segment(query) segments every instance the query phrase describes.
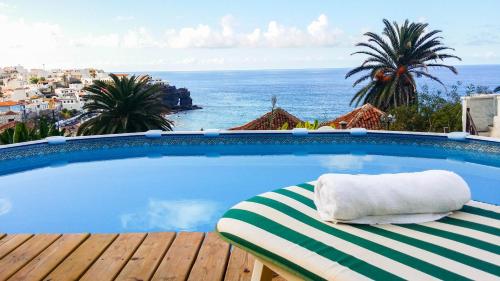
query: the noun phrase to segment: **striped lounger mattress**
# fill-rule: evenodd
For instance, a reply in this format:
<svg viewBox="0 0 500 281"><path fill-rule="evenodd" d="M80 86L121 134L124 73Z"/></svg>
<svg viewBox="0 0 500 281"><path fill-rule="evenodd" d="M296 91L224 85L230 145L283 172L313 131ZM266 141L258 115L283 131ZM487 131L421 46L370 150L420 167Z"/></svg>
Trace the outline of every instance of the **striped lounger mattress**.
<svg viewBox="0 0 500 281"><path fill-rule="evenodd" d="M471 201L460 211L438 221L419 224L393 225L358 225L336 224L321 221L317 214L313 200L313 182L276 190L259 195L238 204L226 212L217 224L217 231L225 240L251 253L259 259L294 275L307 280L408 280L500 280L500 206Z"/></svg>

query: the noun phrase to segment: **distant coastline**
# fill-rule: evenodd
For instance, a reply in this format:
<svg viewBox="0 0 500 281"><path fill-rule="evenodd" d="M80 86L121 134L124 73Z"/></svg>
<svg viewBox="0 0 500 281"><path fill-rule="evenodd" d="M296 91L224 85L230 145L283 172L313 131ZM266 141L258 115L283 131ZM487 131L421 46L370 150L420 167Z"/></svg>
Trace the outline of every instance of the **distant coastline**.
<svg viewBox="0 0 500 281"><path fill-rule="evenodd" d="M149 71L150 75L169 81L173 85L188 88L195 103L204 108L200 110L173 112L168 116L175 122L174 130L198 130L202 128L217 128L224 129L239 126L260 116L270 110L271 105L270 101L272 96L276 95L278 99L278 105L303 120L312 120L317 119L321 121L330 120L353 109L349 102L355 91L352 87L352 81L344 78L347 68L328 68L330 69L280 70L195 71ZM458 66L459 75L454 75L446 71L433 71L449 87L453 85L458 81L462 81L462 90L469 84L484 86L492 89L500 84L500 65ZM419 87L426 85L434 89L444 90L440 85L424 79L419 79Z"/></svg>
<svg viewBox="0 0 500 281"><path fill-rule="evenodd" d="M202 73L225 72L251 72L274 71L296 71L335 70L350 70L355 66L347 66L345 67L319 67L297 68L261 68L263 69L256 68L252 68L244 69L246 68L237 69L239 68L229 69L213 69L207 70L203 69L183 70L115 70L110 72L125 73L138 75L142 74L162 72L188 73ZM463 64L459 65L452 65L458 68L479 67L500 67L500 64Z"/></svg>

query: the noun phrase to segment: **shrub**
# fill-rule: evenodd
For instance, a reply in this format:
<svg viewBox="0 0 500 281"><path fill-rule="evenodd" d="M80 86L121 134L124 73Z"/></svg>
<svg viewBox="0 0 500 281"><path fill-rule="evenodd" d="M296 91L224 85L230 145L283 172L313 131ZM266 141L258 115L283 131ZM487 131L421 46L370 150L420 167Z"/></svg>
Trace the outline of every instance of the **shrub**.
<svg viewBox="0 0 500 281"><path fill-rule="evenodd" d="M460 97L458 91L461 84L457 83L448 91L444 92L440 90L435 90L431 91L426 85L422 89L418 94L418 101L417 105L407 106L400 106L393 109L389 112L397 117L395 121L389 128L393 130L410 131L443 132L445 127L450 131L462 131L462 119L461 121L462 111ZM471 86L467 86L465 93L470 94Z"/></svg>

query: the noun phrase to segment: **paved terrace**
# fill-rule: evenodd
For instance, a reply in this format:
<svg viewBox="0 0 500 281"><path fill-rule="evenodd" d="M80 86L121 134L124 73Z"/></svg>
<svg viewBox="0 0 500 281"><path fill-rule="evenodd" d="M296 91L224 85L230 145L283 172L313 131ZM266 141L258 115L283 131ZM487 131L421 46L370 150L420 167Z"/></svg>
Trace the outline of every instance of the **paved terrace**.
<svg viewBox="0 0 500 281"><path fill-rule="evenodd" d="M221 240L216 233L186 232L159 232L153 233L94 234L0 234L0 280L49 280L53 281L66 280L176 280L216 280L239 281L250 280L254 261L252 256L237 248L233 248L227 243ZM278 277L273 280L283 280Z"/></svg>

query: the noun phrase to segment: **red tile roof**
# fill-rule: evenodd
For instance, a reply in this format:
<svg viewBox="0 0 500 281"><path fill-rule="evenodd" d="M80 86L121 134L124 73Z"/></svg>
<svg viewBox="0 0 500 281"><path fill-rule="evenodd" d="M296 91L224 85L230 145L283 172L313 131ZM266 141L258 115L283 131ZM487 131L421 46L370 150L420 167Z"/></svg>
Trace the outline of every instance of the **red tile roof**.
<svg viewBox="0 0 500 281"><path fill-rule="evenodd" d="M5 102L0 102L0 106L14 106L19 104L18 102L12 101L3 101Z"/></svg>
<svg viewBox="0 0 500 281"><path fill-rule="evenodd" d="M4 113L1 114L4 115L10 115L8 116L14 115L18 115L20 114L12 111L8 111Z"/></svg>
<svg viewBox="0 0 500 281"><path fill-rule="evenodd" d="M302 123L302 121L296 117L284 110L280 108L276 108L274 111L266 113L266 114L244 125L237 127L232 128L228 130L272 130L279 129L286 123L288 123L288 128L295 128L297 124Z"/></svg>
<svg viewBox="0 0 500 281"><path fill-rule="evenodd" d="M347 128L365 128L369 130L378 130L382 129L382 125L380 119L385 113L379 109L370 104L366 104L357 108L352 111L333 120L322 123L321 125L326 126L333 126L338 129L341 129L340 122L344 121L347 122Z"/></svg>
<svg viewBox="0 0 500 281"><path fill-rule="evenodd" d="M15 125L19 122L15 121L10 121L12 122L8 122L0 125L0 133L7 129L15 127Z"/></svg>

